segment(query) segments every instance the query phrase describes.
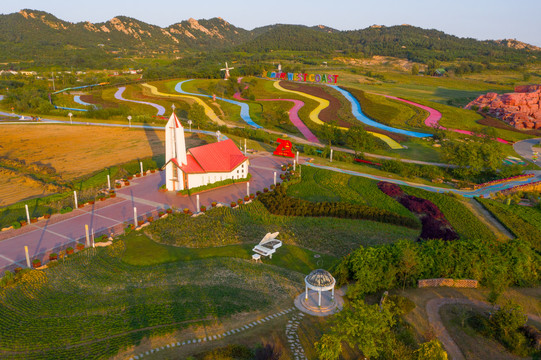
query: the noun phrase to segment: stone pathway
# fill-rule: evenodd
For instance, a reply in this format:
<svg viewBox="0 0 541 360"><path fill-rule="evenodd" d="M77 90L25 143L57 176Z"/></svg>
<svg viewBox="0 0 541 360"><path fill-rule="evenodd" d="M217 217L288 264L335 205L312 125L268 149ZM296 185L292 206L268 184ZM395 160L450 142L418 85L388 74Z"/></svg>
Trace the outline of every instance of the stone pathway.
<svg viewBox="0 0 541 360"><path fill-rule="evenodd" d="M181 341L176 342L152 349L131 357L130 360L134 360L141 359L151 354L176 347L180 347L197 344L209 341L214 341L248 330L266 322L285 315L295 310L295 306L294 307L278 312L256 321L247 324L238 328L221 333L220 334L208 335L204 337L195 338L180 342ZM302 348L299 342L299 347L304 357L295 357L295 359L306 359ZM291 318L296 320L295 332L298 325L298 319L299 317L295 315ZM291 323L292 320L288 321ZM298 336L297 341L298 343Z"/></svg>
<svg viewBox="0 0 541 360"><path fill-rule="evenodd" d="M299 337L297 332L300 321L305 315L300 311L293 315L286 326L286 335L287 339L292 355L293 359L298 360L307 360L304 350L300 342Z"/></svg>

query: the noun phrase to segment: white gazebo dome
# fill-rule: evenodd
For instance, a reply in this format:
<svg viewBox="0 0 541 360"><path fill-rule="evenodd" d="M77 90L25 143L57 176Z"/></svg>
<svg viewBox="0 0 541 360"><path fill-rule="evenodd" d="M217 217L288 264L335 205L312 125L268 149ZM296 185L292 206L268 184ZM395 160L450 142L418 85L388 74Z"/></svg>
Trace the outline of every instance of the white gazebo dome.
<svg viewBox="0 0 541 360"><path fill-rule="evenodd" d="M332 275L328 271L321 269L315 269L310 274L305 277L305 282L308 287L314 290L319 291L326 291L331 290L334 286L336 282Z"/></svg>
<svg viewBox="0 0 541 360"><path fill-rule="evenodd" d="M334 302L334 287L336 283L334 278L328 271L321 269L315 269L310 274L305 277L306 292L305 293L305 300L308 300L308 290L310 289L316 291L318 294L318 307L321 307L321 293L324 291L331 291L331 301Z"/></svg>

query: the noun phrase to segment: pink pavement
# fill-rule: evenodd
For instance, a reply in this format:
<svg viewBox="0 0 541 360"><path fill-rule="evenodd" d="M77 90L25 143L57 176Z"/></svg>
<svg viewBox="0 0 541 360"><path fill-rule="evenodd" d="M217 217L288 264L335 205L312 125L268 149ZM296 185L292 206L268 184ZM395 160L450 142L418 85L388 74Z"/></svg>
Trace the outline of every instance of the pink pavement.
<svg viewBox="0 0 541 360"><path fill-rule="evenodd" d="M384 95L385 97L396 100L404 102L422 109L429 112L429 116L425 120L425 125L433 128L438 127L444 130L450 131L467 135L475 135L473 132L465 130L455 129L448 129L438 124L442 116L441 112L427 106L422 105L411 101L396 97L387 95ZM505 140L500 138L496 138L496 142L497 141L504 144L512 144Z"/></svg>
<svg viewBox="0 0 541 360"><path fill-rule="evenodd" d="M164 210L168 208L189 209L196 213L196 196L179 196L174 193L157 191L161 185L165 183L165 172L157 172L143 177L132 179L129 186L116 190L116 198L97 202L93 205L88 205L66 214L57 214L46 220L42 220L19 229L8 230L0 234L0 271L13 268L19 266L26 267L24 246L28 246L31 260L37 258L44 261L50 252L57 252L70 246L75 247L76 242L85 243L85 225L94 231L95 236L112 233L117 234L122 233L128 223L133 223L133 208L136 207L139 220L152 216L156 218L159 210ZM264 154L250 156L250 172L252 176L250 182L250 193L255 193L269 187L274 181L274 171L279 175L281 171L280 166L286 163L289 159ZM247 195L247 183L239 183L207 191L199 194L200 204L210 208L212 202L223 203L227 205Z"/></svg>
<svg viewBox="0 0 541 360"><path fill-rule="evenodd" d="M298 111L304 106L304 102L299 100L291 99L258 99L255 101L284 101L293 102L294 105L289 112L289 116L290 120L293 124L303 135L308 141L316 143L320 143L316 136L311 132L298 116ZM239 93L235 93L233 97L237 100L243 101L247 101L247 99L242 98Z"/></svg>

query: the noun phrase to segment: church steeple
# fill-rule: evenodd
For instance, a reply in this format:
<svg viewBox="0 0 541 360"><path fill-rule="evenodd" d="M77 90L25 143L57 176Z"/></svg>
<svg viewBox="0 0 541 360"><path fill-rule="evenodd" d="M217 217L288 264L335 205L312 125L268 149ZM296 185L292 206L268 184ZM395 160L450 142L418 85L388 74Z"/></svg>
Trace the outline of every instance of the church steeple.
<svg viewBox="0 0 541 360"><path fill-rule="evenodd" d="M174 112L173 112L166 125L165 130L166 130L165 143L166 148L165 154L166 156L165 161L167 162L172 159L175 158L179 164L187 164L186 149L184 134L184 129L176 116Z"/></svg>

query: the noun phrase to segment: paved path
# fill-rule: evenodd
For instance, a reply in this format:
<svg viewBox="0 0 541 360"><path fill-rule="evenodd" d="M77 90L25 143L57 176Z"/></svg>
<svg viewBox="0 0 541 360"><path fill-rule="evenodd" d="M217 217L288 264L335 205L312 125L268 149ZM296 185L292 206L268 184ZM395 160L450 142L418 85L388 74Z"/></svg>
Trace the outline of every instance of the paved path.
<svg viewBox="0 0 541 360"><path fill-rule="evenodd" d="M465 360L463 353L452 338L443 324L439 311L442 306L452 304L460 304L476 306L488 309L492 309L494 307L488 303L479 300L460 298L437 298L428 301L426 307L429 322L434 331L435 334L441 342L450 357L451 360ZM531 314L526 314L530 320L541 322L541 318L539 316Z"/></svg>
<svg viewBox="0 0 541 360"><path fill-rule="evenodd" d="M537 160L533 160L533 152L532 147L534 146L541 147L541 138L536 138L532 139L529 139L517 142L513 146L514 150L521 156L531 162L541 167L541 154L538 155L540 156Z"/></svg>
<svg viewBox="0 0 541 360"><path fill-rule="evenodd" d="M103 201L77 209L67 214L57 214L46 220L42 220L18 229L13 229L0 233L0 270L16 266L26 266L24 246L28 246L31 259L38 258L44 260L49 252L56 252L69 246L73 247L77 241L84 243L85 235L85 225L92 229L96 235L122 232L127 223L133 223L133 207L137 207L137 213L140 220L147 216L156 216L158 211L171 207L179 209L189 208L192 212L196 212L196 196L180 196L170 192L159 192L158 188L165 183L165 172L157 172L144 177L131 179L129 186L117 190L117 197ZM269 187L273 182L273 172L281 173L280 166L290 159L266 156L250 156L250 162L255 166L249 169L252 176L250 183L250 193L255 193ZM212 202L219 202L229 204L247 195L247 186L245 182L207 191L199 194L200 204L210 208Z"/></svg>
<svg viewBox="0 0 541 360"><path fill-rule="evenodd" d="M180 342L180 341L154 348L143 353L140 353L129 358L129 360L138 360L155 353L177 347L181 347L199 344L209 341L215 341L220 340L226 337L235 335L251 329L266 322L279 318L292 312L296 309L292 307L257 320L246 324L235 329L227 330L228 331L222 330L223 332L215 334L207 334L207 336L193 338ZM296 314L291 317L297 321ZM297 315L301 317L303 315ZM302 346L300 348L302 351Z"/></svg>
<svg viewBox="0 0 541 360"><path fill-rule="evenodd" d="M306 163L307 165L318 168L325 169L346 174L368 178L375 180L384 181L401 185L411 186L433 192L442 193L452 192L469 198L483 196L488 197L492 193L496 192L516 186L530 183L538 181L541 181L541 172L536 172L530 171L536 175L533 177L522 180L508 182L494 185L475 190L463 190L448 188L444 188L416 183L397 179L348 170L336 168L328 166Z"/></svg>
<svg viewBox="0 0 541 360"><path fill-rule="evenodd" d="M282 87L279 84L280 81L275 81L274 86L279 90L299 95L316 101L320 104L309 114L309 118L315 123L319 125L325 125L326 123L322 121L319 117L321 111L329 106L329 101L325 99L321 98L305 93L298 91L289 90ZM386 143L392 149L402 149L403 147L397 142L386 135L381 134L372 132L367 132L379 138ZM340 129L346 131L350 129L343 127L337 127Z"/></svg>
<svg viewBox="0 0 541 360"><path fill-rule="evenodd" d="M219 125L225 125L225 122L218 117L214 111L209 105L199 98L195 96L183 95L164 93L159 91L155 86L145 83L141 85L150 90L151 94L158 96L169 98L175 98L188 99L192 100L200 105L204 108L205 114L208 118Z"/></svg>
<svg viewBox="0 0 541 360"><path fill-rule="evenodd" d="M240 117L249 125L257 129L262 128L262 127L253 121L250 116L249 112L249 108L248 104L224 98L216 97L216 99L230 103L235 105L240 106L241 110L240 113ZM182 94L196 96L200 96L205 97L212 98L214 97L210 95L202 94L189 93L183 90L182 87L183 84L193 80L185 80L176 84L175 91Z"/></svg>
<svg viewBox="0 0 541 360"><path fill-rule="evenodd" d="M133 100L124 98L123 95L124 90L125 91L126 87L119 87L117 91L114 96L117 100L128 102L137 103L151 106L157 109L157 116L161 116L165 114L165 108L161 105L149 102Z"/></svg>
<svg viewBox="0 0 541 360"><path fill-rule="evenodd" d="M293 106L288 112L290 120L293 124L303 135L308 141L315 143L320 144L320 142L317 138L302 121L299 117L298 112L304 105L303 101L292 99L258 99L254 101L282 101L293 102ZM234 98L241 101L249 101L246 99L242 98L239 92L234 94ZM274 85L277 85L278 83L274 81Z"/></svg>
<svg viewBox="0 0 541 360"><path fill-rule="evenodd" d="M438 111L434 109L427 106L416 103L411 101L396 97L388 95L382 95L388 98L404 102L422 109L429 112L429 116L425 120L425 125L434 128L439 128L443 130L450 131L462 134L475 136L476 134L471 131L456 129L452 129L446 128L438 124L443 114ZM496 138L496 142L497 141L504 144L512 144L505 140L500 138Z"/></svg>
<svg viewBox="0 0 541 360"><path fill-rule="evenodd" d="M84 102L86 101L81 100L81 96L79 95L74 95L74 102L75 102L84 106L90 106L95 108L97 106L95 105L90 103Z"/></svg>

